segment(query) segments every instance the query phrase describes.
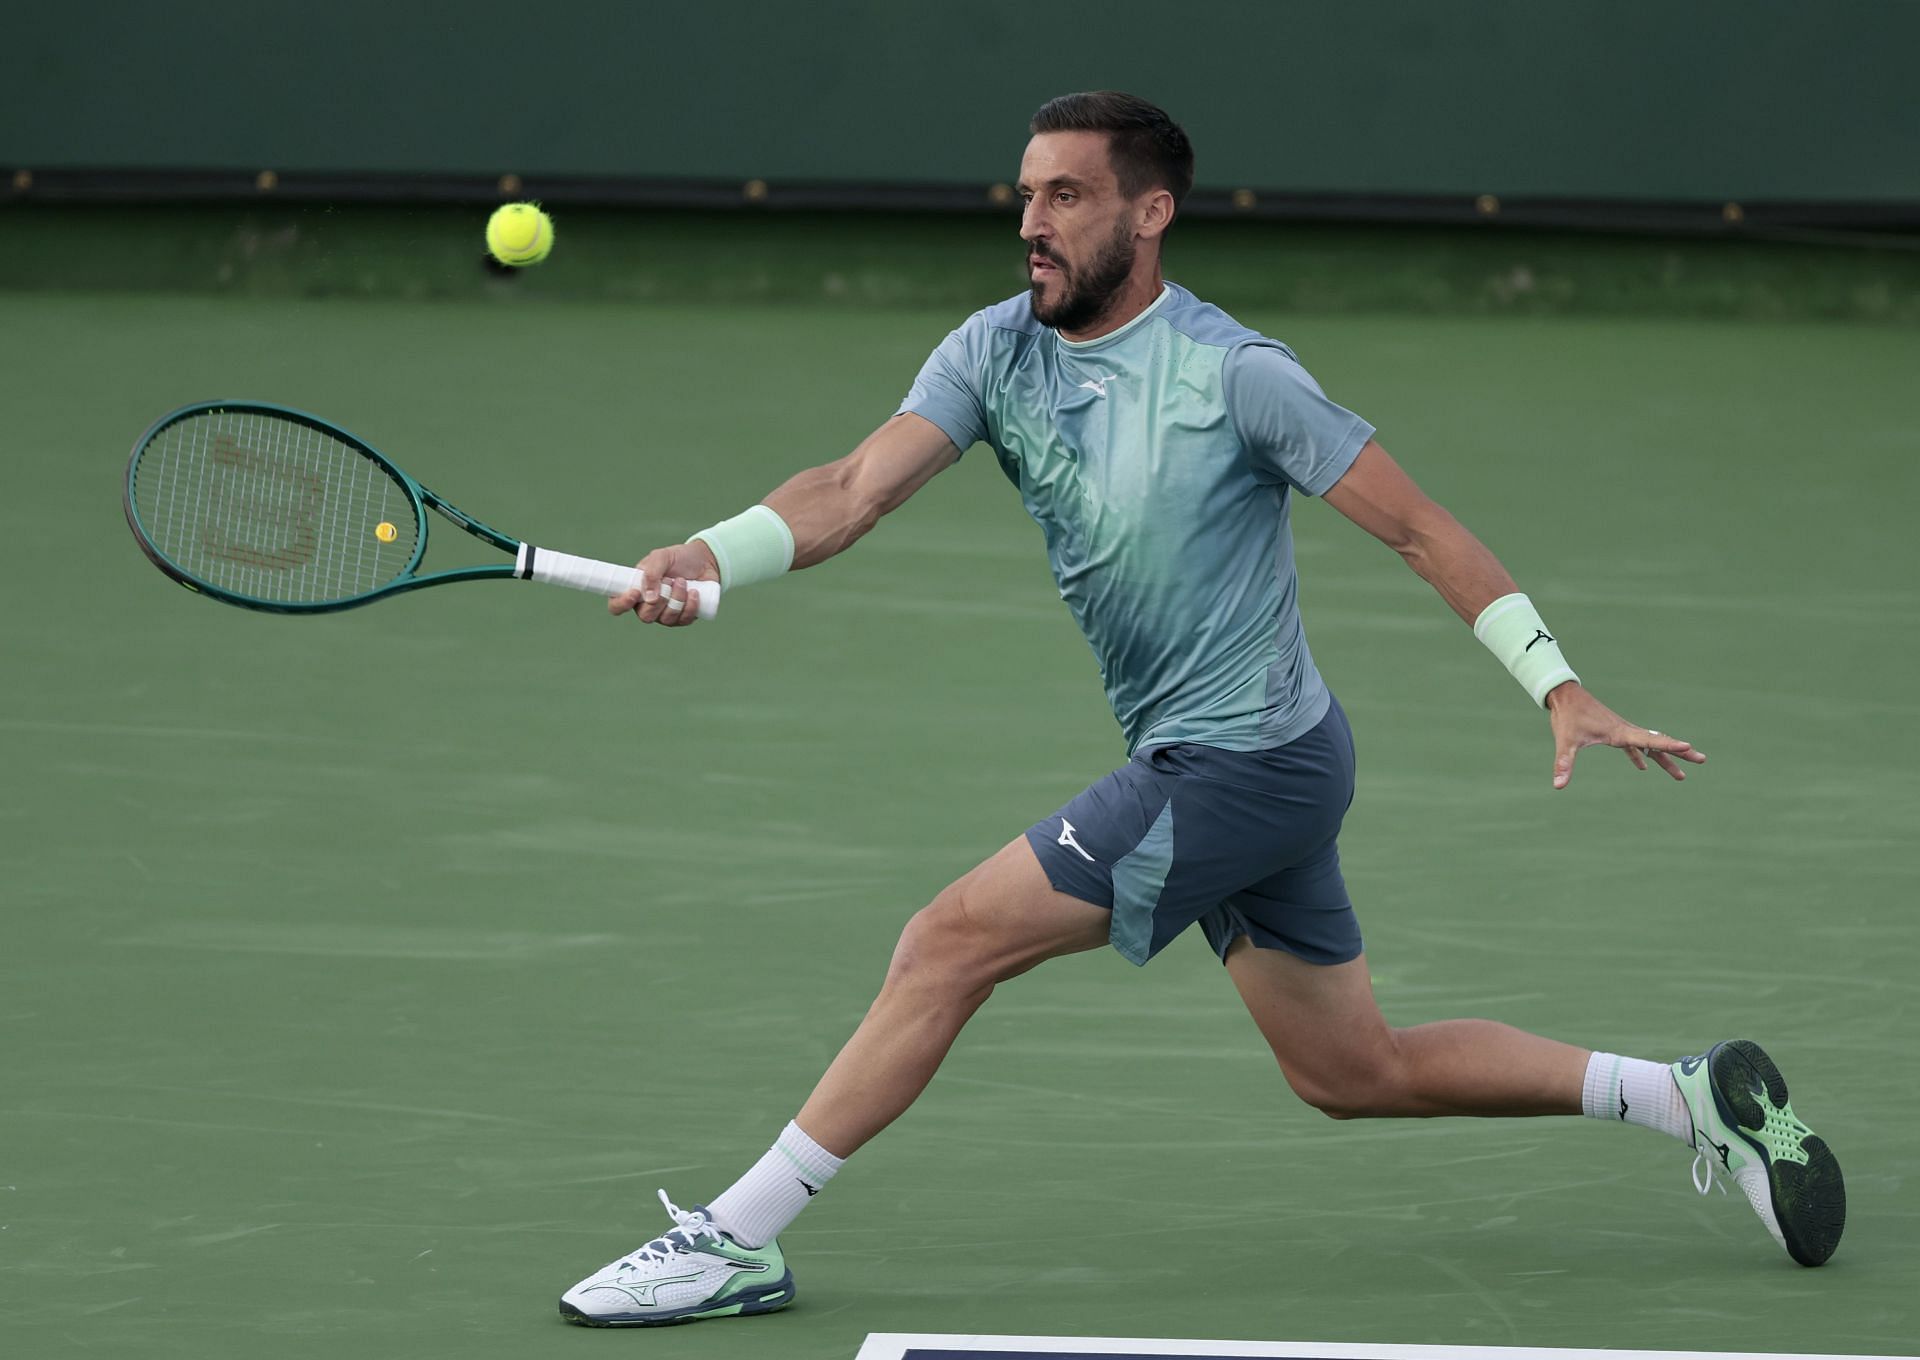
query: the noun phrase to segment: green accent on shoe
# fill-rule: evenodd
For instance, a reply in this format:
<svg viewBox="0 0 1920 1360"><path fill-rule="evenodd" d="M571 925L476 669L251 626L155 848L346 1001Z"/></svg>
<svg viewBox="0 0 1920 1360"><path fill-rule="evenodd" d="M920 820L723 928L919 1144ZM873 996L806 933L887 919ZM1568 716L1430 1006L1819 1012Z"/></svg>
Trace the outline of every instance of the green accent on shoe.
<svg viewBox="0 0 1920 1360"><path fill-rule="evenodd" d="M1790 1161L1805 1167L1810 1159L1803 1141L1813 1136L1812 1130L1794 1115L1790 1103L1775 1107L1763 1089L1755 1094L1755 1099L1761 1110L1762 1125L1753 1131L1771 1161Z"/></svg>
<svg viewBox="0 0 1920 1360"><path fill-rule="evenodd" d="M718 1318L769 1313L786 1308L797 1297L791 1272L785 1269L772 1283L745 1272L735 1275L714 1299L673 1309L647 1307L651 1300L633 1296L638 1307L630 1311L588 1312L563 1298L558 1308L563 1318L570 1323L599 1328L619 1328L665 1326Z"/></svg>
<svg viewBox="0 0 1920 1360"><path fill-rule="evenodd" d="M776 1311L792 1304L797 1291L777 1239L755 1249L736 1242L715 1226L703 1205L686 1212L673 1205L662 1190L660 1200L677 1226L627 1256L616 1260L571 1288L559 1298L559 1312L567 1322L594 1327L650 1326ZM662 1302L661 1291L671 1289L677 1302Z"/></svg>
<svg viewBox="0 0 1920 1360"><path fill-rule="evenodd" d="M1828 1145L1792 1112L1785 1081L1774 1061L1757 1042L1741 1039L1716 1044L1705 1055L1673 1063L1674 1078L1694 1123L1694 1146L1705 1156L1715 1154L1725 1170L1736 1177L1749 1166L1764 1173L1773 1220L1787 1252L1801 1265L1818 1266L1831 1257L1843 1233L1846 1213L1844 1177Z"/></svg>

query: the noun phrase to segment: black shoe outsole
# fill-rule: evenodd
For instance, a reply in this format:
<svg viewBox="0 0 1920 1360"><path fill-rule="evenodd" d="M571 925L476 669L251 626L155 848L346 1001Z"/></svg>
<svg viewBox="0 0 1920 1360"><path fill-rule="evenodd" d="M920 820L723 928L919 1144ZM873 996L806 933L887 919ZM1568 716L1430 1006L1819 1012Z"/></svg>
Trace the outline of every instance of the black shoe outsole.
<svg viewBox="0 0 1920 1360"><path fill-rule="evenodd" d="M1846 1219L1845 1183L1838 1161L1823 1139L1814 1134L1801 1141L1808 1163L1771 1160L1762 1144L1748 1132L1763 1127L1766 1112L1758 1097L1762 1089L1775 1109L1788 1105L1788 1088L1777 1066L1758 1043L1742 1039L1717 1044L1710 1054L1710 1082L1721 1119L1753 1148L1767 1169L1772 1205L1790 1256L1802 1266L1821 1266L1834 1254L1843 1233Z"/></svg>

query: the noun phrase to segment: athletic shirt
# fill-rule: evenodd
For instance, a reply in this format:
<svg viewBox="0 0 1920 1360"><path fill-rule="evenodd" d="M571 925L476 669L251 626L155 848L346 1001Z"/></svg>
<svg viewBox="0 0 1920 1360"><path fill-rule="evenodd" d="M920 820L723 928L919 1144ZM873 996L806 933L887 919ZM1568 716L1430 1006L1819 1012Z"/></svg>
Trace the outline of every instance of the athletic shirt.
<svg viewBox="0 0 1920 1360"><path fill-rule="evenodd" d="M932 352L900 408L936 424L962 451L985 441L1041 529L1059 591L1094 651L1110 704L1132 751L1185 741L1244 752L1282 745L1319 723L1331 701L1303 637L1289 519L1289 492L1319 495L1336 484L1374 432L1373 426L1329 400L1287 347L1245 327L1180 287L1168 283L1151 307L1119 330L1088 342L1071 342L1036 320L1026 293L975 313Z"/></svg>

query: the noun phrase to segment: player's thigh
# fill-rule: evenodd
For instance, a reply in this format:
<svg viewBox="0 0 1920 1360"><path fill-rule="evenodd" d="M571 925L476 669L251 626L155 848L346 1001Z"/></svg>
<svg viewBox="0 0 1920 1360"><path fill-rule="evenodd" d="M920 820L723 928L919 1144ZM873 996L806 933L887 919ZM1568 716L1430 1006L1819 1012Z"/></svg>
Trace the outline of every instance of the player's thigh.
<svg viewBox="0 0 1920 1360"><path fill-rule="evenodd" d="M1279 949L1255 948L1244 936L1235 941L1226 958L1226 968L1247 1009L1298 1095L1322 1108L1344 1104L1359 1089L1393 1082L1398 1056L1394 1035L1376 1003L1364 954L1340 964L1316 964Z"/></svg>
<svg viewBox="0 0 1920 1360"><path fill-rule="evenodd" d="M1012 977L1051 957L1102 947L1108 940L1110 911L1055 890L1023 835L946 888L910 922L895 953L893 975L933 968L988 983Z"/></svg>

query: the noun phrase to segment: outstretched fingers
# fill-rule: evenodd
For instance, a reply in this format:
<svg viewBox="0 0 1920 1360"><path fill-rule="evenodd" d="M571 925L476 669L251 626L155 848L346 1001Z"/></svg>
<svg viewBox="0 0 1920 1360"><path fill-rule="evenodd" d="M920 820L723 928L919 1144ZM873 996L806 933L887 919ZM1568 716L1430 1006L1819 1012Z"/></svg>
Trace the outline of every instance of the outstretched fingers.
<svg viewBox="0 0 1920 1360"><path fill-rule="evenodd" d="M1693 743L1654 729L1635 725L1581 694L1569 708L1553 717L1553 788L1564 789L1572 779L1572 763L1582 748L1592 745L1614 745L1639 769L1643 771L1649 761L1666 771L1669 779L1684 780L1686 773L1679 765L1706 765L1707 753L1693 749Z"/></svg>
<svg viewBox="0 0 1920 1360"><path fill-rule="evenodd" d="M1690 742L1650 729L1643 729L1622 747L1638 769L1645 770L1649 759L1676 781L1684 781L1686 774L1677 761L1699 764L1706 763L1706 754L1694 749Z"/></svg>

